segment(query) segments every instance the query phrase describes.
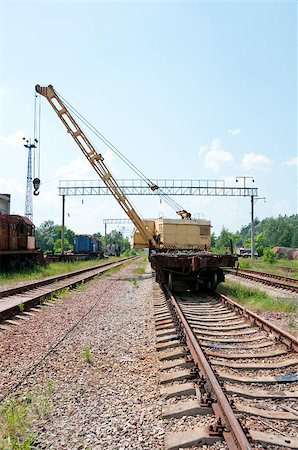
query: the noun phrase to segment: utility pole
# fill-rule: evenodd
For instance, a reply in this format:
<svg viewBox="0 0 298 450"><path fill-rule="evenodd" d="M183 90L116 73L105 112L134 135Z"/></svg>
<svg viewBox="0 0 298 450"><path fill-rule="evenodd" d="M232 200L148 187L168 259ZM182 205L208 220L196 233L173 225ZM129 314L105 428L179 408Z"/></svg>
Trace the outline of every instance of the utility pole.
<svg viewBox="0 0 298 450"><path fill-rule="evenodd" d="M62 219L61 236L61 254L64 255L65 249L65 195L63 195L62 198Z"/></svg>
<svg viewBox="0 0 298 450"><path fill-rule="evenodd" d="M33 219L33 207L32 186L32 149L35 149L36 147L35 143L31 145L31 139L29 140L25 138L22 139L25 141L24 147L28 148L28 153L27 174L26 192L25 205L25 216L29 218L32 223ZM33 142L37 142L36 138Z"/></svg>
<svg viewBox="0 0 298 450"><path fill-rule="evenodd" d="M254 259L254 195L251 195L251 259ZM244 191L246 187L246 180L249 179L251 179L253 183L254 182L254 178L251 176L240 176L235 178L237 183L240 180L238 179L243 179L244 187Z"/></svg>
<svg viewBox="0 0 298 450"><path fill-rule="evenodd" d="M263 199L265 203L266 202L266 198L264 197L254 197L252 194L251 199L251 259L254 259L255 246L254 243L254 205L256 202L258 200Z"/></svg>
<svg viewBox="0 0 298 450"><path fill-rule="evenodd" d="M252 194L251 199L251 258L253 261L254 257L254 197Z"/></svg>

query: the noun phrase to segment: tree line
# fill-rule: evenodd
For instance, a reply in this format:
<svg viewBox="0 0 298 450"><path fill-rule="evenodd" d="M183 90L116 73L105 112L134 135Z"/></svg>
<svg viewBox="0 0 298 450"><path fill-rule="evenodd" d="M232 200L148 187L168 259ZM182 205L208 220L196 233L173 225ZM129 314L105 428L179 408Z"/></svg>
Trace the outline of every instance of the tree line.
<svg viewBox="0 0 298 450"><path fill-rule="evenodd" d="M270 248L277 246L298 248L298 215L292 215L290 216L279 216L276 218L266 218L260 221L257 217L254 222L255 248L261 257L264 253L264 250ZM238 245L247 248L251 248L251 224L241 227L240 231L234 233L223 227L221 233L216 237L213 233L211 239L211 246L213 251L220 253L226 252L230 247L231 240L235 249ZM47 220L42 223L35 231L37 246L42 249L45 254L54 253L61 253L61 225L57 225L51 220ZM130 246L128 239L122 235L122 233L113 229L110 233L107 233L106 238L99 232L94 234L101 242L103 246L115 243L120 245L122 252L129 250ZM76 233L65 226L64 240L65 250L72 250Z"/></svg>
<svg viewBox="0 0 298 450"><path fill-rule="evenodd" d="M266 218L260 221L257 217L254 222L254 236L255 248L261 257L264 253L264 250L270 248L277 246L298 248L298 215L285 216L279 216L276 218ZM240 246L247 248L251 248L251 224L241 227L240 231L233 233L229 231L224 227L217 238L213 233L212 237L211 244L214 251L222 253L226 251L230 246L231 239L235 250L235 247Z"/></svg>
<svg viewBox="0 0 298 450"><path fill-rule="evenodd" d="M61 235L62 227L61 225L57 225L51 220L45 220L40 226L35 228L36 245L43 250L44 254L61 253L62 248ZM116 230L113 230L109 233L107 233L106 237L99 232L92 234L100 240L103 248L107 245L110 245L114 243L119 245L123 253L131 248L128 239L122 235L122 233ZM73 250L74 240L76 233L72 230L66 227L65 226L64 235L64 246L65 250Z"/></svg>

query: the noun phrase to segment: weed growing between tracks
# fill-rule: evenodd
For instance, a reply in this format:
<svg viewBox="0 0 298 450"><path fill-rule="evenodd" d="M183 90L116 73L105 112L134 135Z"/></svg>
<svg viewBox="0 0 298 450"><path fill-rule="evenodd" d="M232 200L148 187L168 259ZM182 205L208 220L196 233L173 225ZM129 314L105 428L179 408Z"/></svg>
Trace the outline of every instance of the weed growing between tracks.
<svg viewBox="0 0 298 450"><path fill-rule="evenodd" d="M22 303L18 304L18 306L21 314L22 312L23 314L25 307L24 303Z"/></svg>
<svg viewBox="0 0 298 450"><path fill-rule="evenodd" d="M219 285L218 292L231 297L235 301L248 308L253 309L257 311L266 311L279 312L291 314L295 314L297 311L297 303L295 300L282 298L280 299L271 297L264 291L258 290L260 289L246 287L239 283L231 281L227 281L223 284Z"/></svg>
<svg viewBox="0 0 298 450"><path fill-rule="evenodd" d="M146 268L147 262L147 261L144 256L139 262L138 260L138 264L133 270L133 276L131 279L132 282L135 287L138 287L138 282L140 279L142 274L144 274Z"/></svg>
<svg viewBox="0 0 298 450"><path fill-rule="evenodd" d="M119 257L110 257L103 260L96 259L87 261L65 262L60 262L50 263L46 265L42 266L37 266L31 269L27 269L21 270L17 272L9 272L0 274L0 285L23 281L27 281L41 279L48 277L70 272L85 268L96 266L101 264L105 264L108 262L116 262L122 259Z"/></svg>
<svg viewBox="0 0 298 450"><path fill-rule="evenodd" d="M138 262L138 263L137 267L133 270L133 273L137 275L142 275L145 271L147 263L147 259L143 258L142 259L142 260Z"/></svg>
<svg viewBox="0 0 298 450"><path fill-rule="evenodd" d="M0 448L3 450L30 450L35 439L36 435L33 431L33 426L35 421L42 419L50 412L52 405L52 397L53 393L51 380L45 389L36 389L32 391L26 391L18 395L11 396L4 401L0 407Z"/></svg>
<svg viewBox="0 0 298 450"><path fill-rule="evenodd" d="M80 356L83 360L85 363L90 364L94 361L93 360L91 354L90 345L88 344L84 344L83 349L83 350L80 354Z"/></svg>

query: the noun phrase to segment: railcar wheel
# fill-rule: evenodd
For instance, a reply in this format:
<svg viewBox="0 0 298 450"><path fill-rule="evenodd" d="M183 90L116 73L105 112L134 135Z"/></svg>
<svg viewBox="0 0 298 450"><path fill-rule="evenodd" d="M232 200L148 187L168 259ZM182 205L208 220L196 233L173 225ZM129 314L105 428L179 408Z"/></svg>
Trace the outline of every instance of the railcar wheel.
<svg viewBox="0 0 298 450"><path fill-rule="evenodd" d="M206 278L203 280L203 284L206 289L210 289L211 291L215 291L217 287L218 283L218 276L217 272L211 272L208 274L208 278Z"/></svg>
<svg viewBox="0 0 298 450"><path fill-rule="evenodd" d="M209 288L213 291L215 291L217 287L218 283L218 277L217 272L213 272L211 278L209 282Z"/></svg>

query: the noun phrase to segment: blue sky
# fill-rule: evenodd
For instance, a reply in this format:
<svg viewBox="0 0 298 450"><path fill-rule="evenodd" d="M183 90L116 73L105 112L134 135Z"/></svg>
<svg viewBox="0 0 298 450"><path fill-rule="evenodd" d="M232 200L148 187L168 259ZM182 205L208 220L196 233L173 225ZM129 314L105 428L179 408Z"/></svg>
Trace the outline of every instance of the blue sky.
<svg viewBox="0 0 298 450"><path fill-rule="evenodd" d="M297 214L297 7L295 1L173 2L65 2L4 2L0 2L0 147L1 151L0 192L11 194L11 212L24 214L27 156L21 137L33 136L34 85L52 85L149 178L224 179L227 185L236 186L235 176L254 176L255 184L247 184L258 188L258 195L266 198L266 204L260 199L255 206L255 215L261 219L272 216ZM48 219L61 223L61 199L58 195L58 181L64 179L97 179L94 173L46 100L42 98L41 135L41 189L33 204L34 221L36 225ZM250 222L250 198L194 197L173 197L179 203L194 214L199 213L212 222L214 232L218 234L223 226L234 232ZM126 217L112 197L84 197L84 204L81 198L67 197L66 202L66 225L78 233L90 233L103 230L102 219ZM162 212L169 217L175 217L175 212L156 198L130 197L142 217L157 217ZM106 161L116 178L135 178L134 174L106 148L99 143L96 148L106 156Z"/></svg>

